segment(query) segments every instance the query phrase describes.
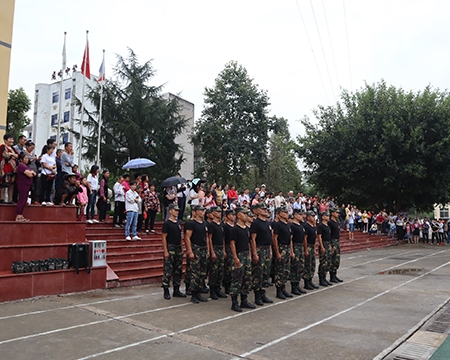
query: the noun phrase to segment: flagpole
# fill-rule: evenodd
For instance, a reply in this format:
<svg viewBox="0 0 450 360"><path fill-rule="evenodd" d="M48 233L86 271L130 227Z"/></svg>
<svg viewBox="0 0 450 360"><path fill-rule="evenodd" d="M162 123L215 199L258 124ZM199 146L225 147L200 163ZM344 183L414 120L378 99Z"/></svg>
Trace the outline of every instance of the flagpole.
<svg viewBox="0 0 450 360"><path fill-rule="evenodd" d="M105 80L104 78L103 78L101 82L100 95L100 103L99 114L98 129L98 133L97 154L97 165L100 166L100 154L101 136L102 116L102 112L103 92L103 84ZM102 65L103 69L102 74L99 75L104 77L105 70L104 68L105 64L105 50L103 50L103 60Z"/></svg>
<svg viewBox="0 0 450 360"><path fill-rule="evenodd" d="M59 107L59 112L57 126L57 138L56 136L57 147L59 147L60 141L60 137L61 119L63 112L63 106L64 102L63 97L63 88L64 72L66 65L66 32L64 32L64 41L63 52L62 57L63 57L62 61L61 76L60 88Z"/></svg>
<svg viewBox="0 0 450 360"><path fill-rule="evenodd" d="M83 126L84 114L85 82L86 72L87 60L88 32L89 32L87 29L86 34L86 45L84 54L83 69L82 90L82 104L81 115L80 130L79 151L79 158L78 165L81 172L82 170L82 154L83 132Z"/></svg>

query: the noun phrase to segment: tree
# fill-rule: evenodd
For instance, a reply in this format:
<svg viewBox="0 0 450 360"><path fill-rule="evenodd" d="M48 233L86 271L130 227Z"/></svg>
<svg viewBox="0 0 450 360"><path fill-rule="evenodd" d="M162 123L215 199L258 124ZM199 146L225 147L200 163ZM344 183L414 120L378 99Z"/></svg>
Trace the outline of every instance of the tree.
<svg viewBox="0 0 450 360"><path fill-rule="evenodd" d="M205 104L201 117L195 127L192 138L192 143L199 147L202 159L197 171L205 175L209 182L217 181L241 184L244 177L250 173L253 166L262 174L266 172L267 162L267 149L268 133L270 126L270 121L267 115L267 109L269 101L266 91L260 89L249 76L246 69L234 61L227 63L216 79L214 87L205 89Z"/></svg>
<svg viewBox="0 0 450 360"><path fill-rule="evenodd" d="M180 113L180 105L176 96L162 97L161 93L163 86L153 86L148 84L155 74L151 61L140 64L135 53L130 48L128 57L117 56L118 61L114 69L116 80L110 80L105 83L103 91L103 105L101 139L101 162L103 166L111 170L121 168L129 159L138 158L149 158L157 164L148 171L150 178L158 184L167 177L176 175L184 161L180 145L175 142L176 136L180 134L186 126L187 121ZM89 129L91 136L86 137L85 151L84 156L91 160L95 159L97 150L98 128L98 112L100 101L100 86L90 89L88 96L98 110L92 113L87 112L88 118L83 125Z"/></svg>
<svg viewBox="0 0 450 360"><path fill-rule="evenodd" d="M31 121L26 114L31 108L31 101L27 95L22 87L15 90L10 90L8 93L8 105L7 116L6 133L12 134L16 140L22 133L25 128Z"/></svg>
<svg viewBox="0 0 450 360"><path fill-rule="evenodd" d="M426 87L423 92L413 93L387 86L383 80L379 84L367 85L353 94L345 91L341 95L341 101L334 106L326 107L321 106L314 112L319 124L313 125L306 117L303 121L307 135L298 137L299 153L304 160L307 167L307 179L324 193L338 197L341 201L356 203L359 207L388 208L396 211L413 207L419 210L430 210L435 202L444 204L450 202L450 188L447 183L450 173L450 151L450 98L448 93Z"/></svg>
<svg viewBox="0 0 450 360"><path fill-rule="evenodd" d="M295 150L297 146L293 140L291 139L287 120L281 117L282 118L272 117L272 133L269 140L269 152L267 178L265 183L268 188L274 191L287 191L291 190L295 191L299 191L303 190L302 179L301 173L297 165L297 158Z"/></svg>

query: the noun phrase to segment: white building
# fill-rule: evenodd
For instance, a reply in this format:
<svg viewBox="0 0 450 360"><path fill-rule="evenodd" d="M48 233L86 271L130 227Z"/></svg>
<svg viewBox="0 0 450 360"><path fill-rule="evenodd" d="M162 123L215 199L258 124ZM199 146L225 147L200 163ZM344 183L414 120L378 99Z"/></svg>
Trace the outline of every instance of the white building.
<svg viewBox="0 0 450 360"><path fill-rule="evenodd" d="M46 144L47 139L52 138L56 140L58 120L60 117L60 110L59 105L63 106L61 114L60 125L60 132L61 136L59 141L58 148L63 148L63 143L70 142L73 144L75 162L80 166L79 153L79 145L73 133L68 130L70 129L76 132L80 131L79 121L81 117L80 111L75 99L82 99L82 91L83 75L79 72L73 72L71 77L63 80L63 84L62 99L60 99L60 81L49 84L36 84L35 89L34 107L33 120L31 124L25 128L24 134L33 140L36 145L36 153L40 152L41 148ZM188 179L192 178L194 171L194 151L193 147L189 142L189 137L194 125L194 104L172 94L168 93L162 96L166 98L177 98L181 106L181 113L189 122L181 135L177 136L176 140L181 146L183 150L185 161L181 166L180 175ZM85 92L87 93L89 87L99 86L96 80L96 77L91 74L91 80L85 78ZM85 101L85 107L90 113L96 109L90 101ZM92 164L82 160L80 168L80 172ZM88 135L85 130L84 128L84 135ZM85 114L84 121L87 119Z"/></svg>

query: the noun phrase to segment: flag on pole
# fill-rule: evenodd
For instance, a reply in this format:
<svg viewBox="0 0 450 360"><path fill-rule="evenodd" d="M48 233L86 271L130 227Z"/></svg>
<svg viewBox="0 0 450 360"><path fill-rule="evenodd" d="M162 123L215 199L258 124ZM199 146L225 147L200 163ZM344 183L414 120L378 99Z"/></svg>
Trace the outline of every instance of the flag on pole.
<svg viewBox="0 0 450 360"><path fill-rule="evenodd" d="M104 80L105 80L105 63L104 52L103 55L103 60L101 65L99 69L99 75L98 82L100 82Z"/></svg>
<svg viewBox="0 0 450 360"><path fill-rule="evenodd" d="M89 46L87 38L86 41L86 47L84 52L82 64L81 69L81 73L87 77L89 80L90 78L90 71L89 52Z"/></svg>

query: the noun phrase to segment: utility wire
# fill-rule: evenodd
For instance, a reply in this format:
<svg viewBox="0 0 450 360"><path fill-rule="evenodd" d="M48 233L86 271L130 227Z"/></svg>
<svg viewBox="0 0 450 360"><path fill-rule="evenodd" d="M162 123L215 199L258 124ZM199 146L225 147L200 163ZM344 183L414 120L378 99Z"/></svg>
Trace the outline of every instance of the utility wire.
<svg viewBox="0 0 450 360"><path fill-rule="evenodd" d="M333 46L332 44L331 37L328 24L325 6L324 3L324 1L322 0L322 5L325 19L327 30L329 40L334 66L337 82L339 87L340 86L340 82L338 73L335 59Z"/></svg>
<svg viewBox="0 0 450 360"><path fill-rule="evenodd" d="M346 11L345 4L345 0L343 0L344 19L345 25L346 36L347 44L348 59L349 67L349 73L350 81L351 91L353 91L352 78L352 72L351 63L350 52L348 34L347 24Z"/></svg>
<svg viewBox="0 0 450 360"><path fill-rule="evenodd" d="M320 43L326 67L327 72L329 79L334 100L336 100L336 98L334 92L334 88L330 73L326 55L324 49L320 33L313 5L312 0L310 0L310 3L314 19L316 26L317 31L319 38Z"/></svg>
<svg viewBox="0 0 450 360"><path fill-rule="evenodd" d="M325 85L321 74L320 68L318 64L317 59L314 52L310 39L305 22L302 15L298 2L298 0L296 0L297 8L299 13L304 27L308 42L312 52L315 63L318 71L322 86L326 96L327 100L328 104L329 102L329 100Z"/></svg>

